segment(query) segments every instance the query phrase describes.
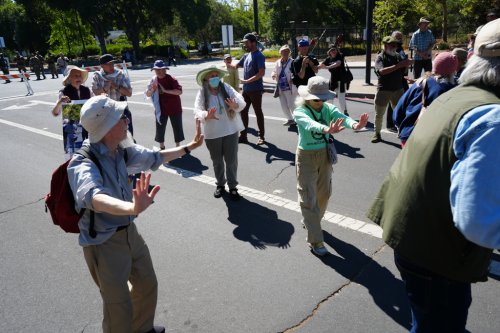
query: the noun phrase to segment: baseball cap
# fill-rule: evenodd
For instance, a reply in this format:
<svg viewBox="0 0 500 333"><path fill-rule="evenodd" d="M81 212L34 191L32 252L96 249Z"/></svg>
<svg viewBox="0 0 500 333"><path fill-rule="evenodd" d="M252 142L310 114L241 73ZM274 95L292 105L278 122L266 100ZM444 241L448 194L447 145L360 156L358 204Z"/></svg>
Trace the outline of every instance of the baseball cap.
<svg viewBox="0 0 500 333"><path fill-rule="evenodd" d="M255 41L255 42L257 41L257 37L253 34L251 33L247 33L246 35L245 33L243 40L242 38L242 42L249 41Z"/></svg>
<svg viewBox="0 0 500 333"><path fill-rule="evenodd" d="M382 42L385 44L397 43L400 41L394 37L391 36L387 36L383 38Z"/></svg>
<svg viewBox="0 0 500 333"><path fill-rule="evenodd" d="M152 70L157 69L166 69L168 70L169 68L165 63L164 61L160 59L161 60L156 60L153 65Z"/></svg>
<svg viewBox="0 0 500 333"><path fill-rule="evenodd" d="M223 59L225 60L229 58L231 58L233 57L229 54L224 54Z"/></svg>
<svg viewBox="0 0 500 333"><path fill-rule="evenodd" d="M490 57L500 57L500 19L496 19L484 25L478 33L475 40L474 49L474 54L478 56L487 58Z"/></svg>
<svg viewBox="0 0 500 333"><path fill-rule="evenodd" d="M99 62L102 66L102 64L106 64L110 62L114 62L115 59L114 58L111 54L104 54L99 58Z"/></svg>
<svg viewBox="0 0 500 333"><path fill-rule="evenodd" d="M99 142L119 121L127 106L127 102L117 102L103 95L99 95L91 98L82 106L80 120L82 125L88 133L88 138L91 143Z"/></svg>
<svg viewBox="0 0 500 333"><path fill-rule="evenodd" d="M302 40L299 40L298 45L300 47L305 47L310 45L308 40L304 39L300 39Z"/></svg>

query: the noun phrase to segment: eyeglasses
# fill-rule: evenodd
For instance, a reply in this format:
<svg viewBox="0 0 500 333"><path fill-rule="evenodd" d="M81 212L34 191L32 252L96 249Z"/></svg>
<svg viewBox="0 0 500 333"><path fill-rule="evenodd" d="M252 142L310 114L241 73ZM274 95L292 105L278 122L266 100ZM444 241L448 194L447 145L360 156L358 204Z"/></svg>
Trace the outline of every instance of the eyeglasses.
<svg viewBox="0 0 500 333"><path fill-rule="evenodd" d="M318 103L321 102L326 102L326 100L318 99L312 99L311 101Z"/></svg>

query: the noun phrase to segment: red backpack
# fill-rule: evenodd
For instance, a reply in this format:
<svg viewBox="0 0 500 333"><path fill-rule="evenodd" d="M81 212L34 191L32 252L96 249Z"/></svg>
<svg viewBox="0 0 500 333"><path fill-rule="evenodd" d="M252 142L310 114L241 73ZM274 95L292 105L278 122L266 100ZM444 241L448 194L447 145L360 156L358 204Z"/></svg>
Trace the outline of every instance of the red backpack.
<svg viewBox="0 0 500 333"><path fill-rule="evenodd" d="M70 162L69 160L62 164L53 172L51 180L50 191L45 197L45 210L50 212L54 224L59 226L65 231L71 233L79 233L80 231L78 225L79 220L83 215L86 209L82 209L78 213L75 208L75 200L69 182L67 169ZM84 147L75 153L79 154L92 161L98 168L102 174L101 166L94 154L90 151L90 147ZM94 212L91 210L90 219L90 226L89 233L92 238L95 238L96 234L94 227Z"/></svg>

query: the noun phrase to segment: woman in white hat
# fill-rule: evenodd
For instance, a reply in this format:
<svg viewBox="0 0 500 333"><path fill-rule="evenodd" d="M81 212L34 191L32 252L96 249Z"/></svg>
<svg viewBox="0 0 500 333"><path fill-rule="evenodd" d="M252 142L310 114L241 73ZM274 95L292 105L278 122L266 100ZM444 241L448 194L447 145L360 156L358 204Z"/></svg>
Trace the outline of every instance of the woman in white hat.
<svg viewBox="0 0 500 333"><path fill-rule="evenodd" d="M242 96L229 85L221 82L221 78L228 74L222 69L214 67L210 67L200 71L197 75L196 79L201 88L196 97L194 108L194 112L195 118L200 120L202 124L205 137L205 141L212 160L216 179L216 189L214 193L214 198L220 198L225 192L226 176L229 189L230 198L237 201L241 197L237 191L238 144L239 132L244 129L243 123L239 113L245 106L245 102Z"/></svg>
<svg viewBox="0 0 500 333"><path fill-rule="evenodd" d="M88 137L87 133L80 123L80 112L81 106L86 100L90 99L94 95L90 89L83 85L87 79L88 73L86 70L73 65L68 65L64 72L64 77L62 83L65 87L59 92L59 96L55 106L52 110L53 116L58 116L63 110L63 104L75 104L68 108L68 112L63 112L63 141L66 158L70 158L74 152L81 148L82 142Z"/></svg>
<svg viewBox="0 0 500 333"><path fill-rule="evenodd" d="M296 108L294 112L294 117L297 124L299 137L296 154L297 184L303 224L308 232L307 241L314 254L321 256L329 253L325 246L320 222L326 210L331 191L332 170L332 162L329 157L328 143L332 135L348 128L359 130L365 126L368 120L368 113L361 114L359 122L339 112L336 106L325 102L334 98L335 94L329 90L329 81L322 77L316 76L309 79L307 86L299 86L298 91L299 96L296 101Z"/></svg>
<svg viewBox="0 0 500 333"><path fill-rule="evenodd" d="M282 125L287 126L295 125L293 118L294 101L296 96L294 92L295 87L293 84L292 79L291 66L293 61L289 57L290 53L290 49L288 45L283 45L280 49L281 58L275 62L275 67L272 73L272 79L276 81L277 83L275 90L274 97L279 97L279 98L283 113L288 120Z"/></svg>

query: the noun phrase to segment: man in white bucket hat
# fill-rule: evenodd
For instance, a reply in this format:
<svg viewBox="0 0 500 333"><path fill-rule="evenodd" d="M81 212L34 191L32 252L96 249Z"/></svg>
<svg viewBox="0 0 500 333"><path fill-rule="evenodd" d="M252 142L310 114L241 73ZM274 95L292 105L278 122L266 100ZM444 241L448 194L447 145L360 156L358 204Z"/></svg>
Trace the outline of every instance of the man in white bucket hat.
<svg viewBox="0 0 500 333"><path fill-rule="evenodd" d="M147 245L137 229L134 219L149 207L160 188L156 185L149 192L149 185L151 174L145 175L145 170L157 170L162 164L188 153L202 144L203 138L198 122L194 139L188 145L156 152L137 145L128 140L128 120L124 113L127 102L117 102L105 96L101 95L89 99L82 108L80 121L88 133L88 139L84 143L84 147L90 147L90 152L100 164L100 168L90 160L79 154L74 155L68 167L68 177L75 200L75 205L78 210L86 208L79 222L80 233L79 242L83 249L85 259L92 277L99 288L103 302L103 332L109 333L114 332L140 332L154 333L166 331L163 327L153 326L157 297L157 281ZM141 176L137 181L135 190L129 182L128 174L133 174L141 172ZM128 287L127 282L132 283L132 291ZM91 218L90 210L95 212Z"/></svg>

